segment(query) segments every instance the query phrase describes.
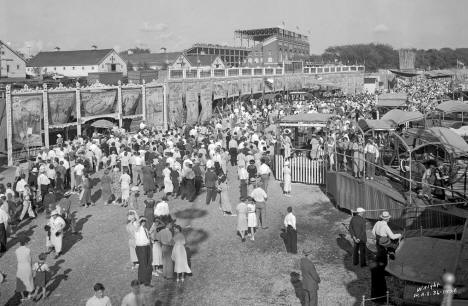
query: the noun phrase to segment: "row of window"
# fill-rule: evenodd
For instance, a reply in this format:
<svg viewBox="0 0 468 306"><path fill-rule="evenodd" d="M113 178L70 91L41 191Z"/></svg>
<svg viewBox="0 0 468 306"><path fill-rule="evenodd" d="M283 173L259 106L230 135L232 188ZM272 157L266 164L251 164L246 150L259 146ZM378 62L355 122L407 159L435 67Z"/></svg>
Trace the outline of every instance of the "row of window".
<svg viewBox="0 0 468 306"><path fill-rule="evenodd" d="M10 64L9 66L7 63L6 68L7 73L9 73L11 71ZM20 70L20 65L16 65L16 70Z"/></svg>

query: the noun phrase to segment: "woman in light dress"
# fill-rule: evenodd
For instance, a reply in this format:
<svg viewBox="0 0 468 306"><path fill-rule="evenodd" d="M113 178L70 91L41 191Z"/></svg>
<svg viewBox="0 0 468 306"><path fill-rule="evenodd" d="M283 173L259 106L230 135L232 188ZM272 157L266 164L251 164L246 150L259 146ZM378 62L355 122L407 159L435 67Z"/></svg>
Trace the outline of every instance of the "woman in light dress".
<svg viewBox="0 0 468 306"><path fill-rule="evenodd" d="M120 177L121 190L122 194L122 206L127 208L129 200L130 196L130 188L131 178L128 174L128 170L125 169Z"/></svg>
<svg viewBox="0 0 468 306"><path fill-rule="evenodd" d="M120 180L121 174L119 169L116 165L116 167L114 167L110 177L111 177L112 182L111 186L112 196L113 199L112 204L116 205L119 201L120 203L121 193L121 187Z"/></svg>
<svg viewBox="0 0 468 306"><path fill-rule="evenodd" d="M287 195L285 196L290 196L291 190L291 174L290 163L291 162L287 161L284 163L283 172L283 194Z"/></svg>
<svg viewBox="0 0 468 306"><path fill-rule="evenodd" d="M256 207L254 202L252 201L250 201L247 205L247 219L248 231L249 231L248 235L253 242L256 228L257 226Z"/></svg>
<svg viewBox="0 0 468 306"><path fill-rule="evenodd" d="M157 234L165 225L157 218L155 218L149 232L153 243L152 250L152 264L154 268L153 276L154 275L159 276L159 273L163 274L162 273L163 260L162 255L162 248L161 244L157 239Z"/></svg>
<svg viewBox="0 0 468 306"><path fill-rule="evenodd" d="M138 259L137 257L135 248L136 248L135 236L135 232L137 227L136 223L135 223L138 218L137 212L133 210L129 210L128 215L126 230L128 234L128 242L130 254L130 260L132 264L132 269L135 269L138 263Z"/></svg>
<svg viewBox="0 0 468 306"><path fill-rule="evenodd" d="M174 187L172 183L171 176L171 171L170 166L167 162L166 167L163 171L164 179L164 192L167 197L170 196L173 191Z"/></svg>
<svg viewBox="0 0 468 306"><path fill-rule="evenodd" d="M182 282L184 281L184 277L185 273L192 273L190 268L188 264L187 255L185 247L185 236L183 235L181 227L178 225L174 225L174 244L172 252L172 259L174 262L174 272L177 273L177 282L181 281Z"/></svg>
<svg viewBox="0 0 468 306"><path fill-rule="evenodd" d="M218 187L220 191L220 208L223 212L223 216L232 215L232 210L230 201L228 193L228 187L226 177L225 175L222 175L219 180L219 184Z"/></svg>
<svg viewBox="0 0 468 306"><path fill-rule="evenodd" d="M16 285L16 291L21 293L21 300L30 299L34 290L33 274L32 267L31 250L27 246L28 241L27 238L22 238L20 242L20 246L15 252L17 260L17 271L16 276L17 280ZM29 292L26 299L24 292Z"/></svg>
<svg viewBox="0 0 468 306"><path fill-rule="evenodd" d="M248 213L247 206L245 203L242 202L238 204L237 209L237 230L241 237L243 243L244 241L245 243L245 236L248 229L247 218L248 220L247 213Z"/></svg>

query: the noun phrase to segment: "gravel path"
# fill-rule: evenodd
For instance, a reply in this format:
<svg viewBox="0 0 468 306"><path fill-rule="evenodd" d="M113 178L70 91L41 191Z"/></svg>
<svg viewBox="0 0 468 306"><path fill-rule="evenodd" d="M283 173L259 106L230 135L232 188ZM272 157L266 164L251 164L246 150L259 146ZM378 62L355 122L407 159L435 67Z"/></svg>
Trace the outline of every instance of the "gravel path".
<svg viewBox="0 0 468 306"><path fill-rule="evenodd" d="M322 280L319 292L319 305L358 305L359 298L368 292L369 272L352 266L348 243L342 236L347 233L340 223L350 219L348 215L335 209L328 199L317 186L293 184L293 197L283 197L278 181L271 181L268 191L267 216L269 229L258 231L254 241L241 242L236 233L236 217L222 215L217 202L208 206L204 205L205 193L201 194L194 203L178 200L170 200L170 210L184 230L192 256L191 262L193 274L181 285L153 276L154 289L144 289L149 305L301 305L290 278L290 272L300 272L298 262L301 256L286 254L283 243L279 236L287 205L292 207L297 218L298 236L298 250L314 249L313 257ZM24 301L23 305L48 305L53 306L84 305L86 300L93 294L92 287L95 282L102 282L113 305L120 305L121 298L130 290L129 283L138 273L130 268L125 226L126 220L126 210L120 207L104 206L99 200L95 206L89 208L75 207L81 235L73 236L68 233L64 240L65 254L56 261L50 256L47 261L54 273L50 286L52 293L47 301L36 303ZM8 281L0 286L0 305L18 305L14 295L16 266L14 250L18 246L14 239L9 244L9 250L0 260L0 269L8 273ZM35 262L39 253L45 250L45 233L43 229L46 221L41 214L37 219L25 224L19 232L32 238L30 245ZM234 211L239 199L238 182L232 167L228 172L231 203ZM144 205L140 204L140 214ZM99 190L98 184L93 191Z"/></svg>

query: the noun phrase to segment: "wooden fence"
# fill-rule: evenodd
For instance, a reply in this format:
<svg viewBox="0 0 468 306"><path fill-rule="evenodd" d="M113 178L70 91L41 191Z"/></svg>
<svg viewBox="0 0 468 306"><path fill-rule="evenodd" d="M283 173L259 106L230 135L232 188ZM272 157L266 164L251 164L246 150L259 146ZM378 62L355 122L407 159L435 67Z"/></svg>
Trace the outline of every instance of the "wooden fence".
<svg viewBox="0 0 468 306"><path fill-rule="evenodd" d="M320 185L325 184L325 173L326 161L319 159L313 160L308 157L302 156L296 156L287 159L290 163L291 172L291 176L292 182L296 182L308 184ZM274 169L276 180L283 180L283 169L285 160L283 155L275 155Z"/></svg>

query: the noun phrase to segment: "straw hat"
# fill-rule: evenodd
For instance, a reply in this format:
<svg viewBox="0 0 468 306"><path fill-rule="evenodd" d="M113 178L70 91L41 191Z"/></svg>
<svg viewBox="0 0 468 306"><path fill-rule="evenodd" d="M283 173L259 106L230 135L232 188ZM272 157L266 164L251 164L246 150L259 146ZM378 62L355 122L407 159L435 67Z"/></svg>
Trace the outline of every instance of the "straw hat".
<svg viewBox="0 0 468 306"><path fill-rule="evenodd" d="M365 209L364 209L360 207L359 206L356 210L357 213L365 213Z"/></svg>
<svg viewBox="0 0 468 306"><path fill-rule="evenodd" d="M389 220L391 217L391 216L388 211L383 211L380 216L381 219L385 220Z"/></svg>

